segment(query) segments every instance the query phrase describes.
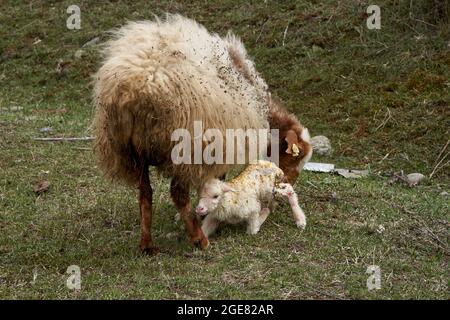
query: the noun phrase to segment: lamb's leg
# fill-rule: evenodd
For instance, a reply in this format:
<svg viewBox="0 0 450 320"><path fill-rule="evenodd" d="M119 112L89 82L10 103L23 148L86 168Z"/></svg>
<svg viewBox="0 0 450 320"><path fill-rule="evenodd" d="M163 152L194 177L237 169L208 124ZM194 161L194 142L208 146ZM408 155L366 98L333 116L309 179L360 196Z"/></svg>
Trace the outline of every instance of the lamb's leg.
<svg viewBox="0 0 450 320"><path fill-rule="evenodd" d="M306 225L306 217L303 211L299 205L298 202L298 198L295 192L293 193L288 194L288 200L291 207L296 224L299 228L304 229Z"/></svg>
<svg viewBox="0 0 450 320"><path fill-rule="evenodd" d="M139 204L140 208L141 228L141 233L140 248L143 253L152 255L157 253L158 249L153 245L151 233L152 211L152 189L150 183L148 170L148 166L145 162L141 167L139 187Z"/></svg>
<svg viewBox="0 0 450 320"><path fill-rule="evenodd" d="M208 237L215 232L220 223L220 221L210 215L207 215L203 221L202 224L201 228L206 237Z"/></svg>
<svg viewBox="0 0 450 320"><path fill-rule="evenodd" d="M263 208L259 214L259 229L261 226L265 221L269 215L270 213L270 209L268 208Z"/></svg>
<svg viewBox="0 0 450 320"><path fill-rule="evenodd" d="M178 182L178 181L175 177L171 182L170 190L172 199L177 209L180 213L180 218L184 221L185 227L189 240L192 245L200 247L202 249L206 249L210 243L207 238L202 232L199 220L192 211L190 199L189 194L189 186L184 185Z"/></svg>
<svg viewBox="0 0 450 320"><path fill-rule="evenodd" d="M257 234L259 232L261 224L260 223L259 216L259 212L254 212L256 213L252 214L248 220L247 231L248 234L253 235Z"/></svg>

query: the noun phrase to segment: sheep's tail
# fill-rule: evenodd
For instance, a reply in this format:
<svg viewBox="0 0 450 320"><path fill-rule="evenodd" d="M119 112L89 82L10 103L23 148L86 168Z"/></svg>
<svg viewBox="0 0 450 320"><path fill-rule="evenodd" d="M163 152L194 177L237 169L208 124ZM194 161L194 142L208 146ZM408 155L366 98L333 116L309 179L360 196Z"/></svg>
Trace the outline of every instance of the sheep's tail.
<svg viewBox="0 0 450 320"><path fill-rule="evenodd" d="M120 144L111 136L110 127L104 122L108 118L104 109L99 108L94 119L93 126L95 137L93 149L97 159L97 164L107 177L114 181L119 181L131 185L138 185L140 174L140 160L132 143Z"/></svg>

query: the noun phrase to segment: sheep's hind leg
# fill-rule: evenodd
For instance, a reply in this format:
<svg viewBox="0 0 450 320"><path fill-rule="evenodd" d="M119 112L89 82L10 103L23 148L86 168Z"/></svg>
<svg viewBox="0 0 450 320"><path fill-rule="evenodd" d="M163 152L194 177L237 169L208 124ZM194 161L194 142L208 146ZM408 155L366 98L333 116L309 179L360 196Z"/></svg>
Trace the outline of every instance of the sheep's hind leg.
<svg viewBox="0 0 450 320"><path fill-rule="evenodd" d="M252 215L248 221L247 232L249 234L254 235L258 233L262 225L265 221L270 213L270 209L268 208L263 208L260 212L253 215Z"/></svg>
<svg viewBox="0 0 450 320"><path fill-rule="evenodd" d="M269 215L270 213L270 209L268 208L264 208L260 211L259 216L259 221L258 219L259 225L259 229L261 226L265 221Z"/></svg>
<svg viewBox="0 0 450 320"><path fill-rule="evenodd" d="M159 250L153 245L151 233L152 211L152 196L153 192L150 183L148 170L148 166L146 163L141 166L141 169L139 183L139 204L140 208L141 228L141 233L140 248L142 253L152 255L156 254Z"/></svg>
<svg viewBox="0 0 450 320"><path fill-rule="evenodd" d="M174 178L171 182L170 190L172 199L177 209L180 213L180 217L184 222L187 234L189 238L190 243L195 246L205 249L209 246L209 242L207 238L204 234L201 228L200 222L197 218L192 211L190 199L189 194L189 186L184 185L180 183Z"/></svg>

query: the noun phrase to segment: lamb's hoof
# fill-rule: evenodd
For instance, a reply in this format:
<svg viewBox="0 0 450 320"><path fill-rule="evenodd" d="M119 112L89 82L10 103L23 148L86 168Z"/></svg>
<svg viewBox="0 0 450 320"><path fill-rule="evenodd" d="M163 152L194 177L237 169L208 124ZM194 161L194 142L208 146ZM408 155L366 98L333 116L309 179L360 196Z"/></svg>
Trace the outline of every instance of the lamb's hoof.
<svg viewBox="0 0 450 320"><path fill-rule="evenodd" d="M193 239L191 242L194 248L197 248L202 250L206 250L209 246L209 242L208 238L204 237L203 238L197 239Z"/></svg>
<svg viewBox="0 0 450 320"><path fill-rule="evenodd" d="M152 256L156 255L160 252L159 248L158 248L154 246L151 246L143 248L141 247L140 249L142 254L148 256Z"/></svg>
<svg viewBox="0 0 450 320"><path fill-rule="evenodd" d="M297 221L296 223L297 227L301 229L302 230L304 230L306 226L306 221Z"/></svg>

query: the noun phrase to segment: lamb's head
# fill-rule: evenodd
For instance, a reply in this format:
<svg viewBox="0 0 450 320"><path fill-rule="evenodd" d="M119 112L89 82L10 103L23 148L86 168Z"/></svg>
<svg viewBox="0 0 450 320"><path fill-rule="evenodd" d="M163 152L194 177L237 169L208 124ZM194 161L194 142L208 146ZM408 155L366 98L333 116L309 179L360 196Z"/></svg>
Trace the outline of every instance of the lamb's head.
<svg viewBox="0 0 450 320"><path fill-rule="evenodd" d="M196 213L200 215L205 215L210 212L215 210L222 199L224 194L231 191L236 191L226 183L218 179L210 179L204 184L199 193L199 202L196 208Z"/></svg>
<svg viewBox="0 0 450 320"><path fill-rule="evenodd" d="M288 198L292 197L295 193L295 192L292 185L288 183L279 183L274 189L274 194L276 197L283 198Z"/></svg>

